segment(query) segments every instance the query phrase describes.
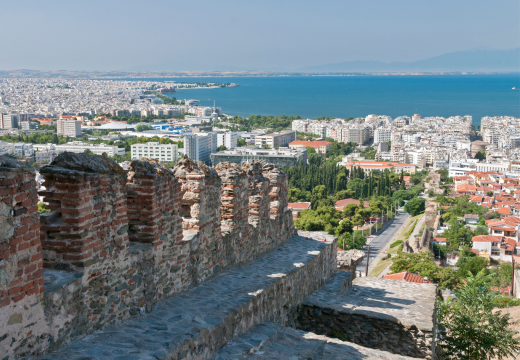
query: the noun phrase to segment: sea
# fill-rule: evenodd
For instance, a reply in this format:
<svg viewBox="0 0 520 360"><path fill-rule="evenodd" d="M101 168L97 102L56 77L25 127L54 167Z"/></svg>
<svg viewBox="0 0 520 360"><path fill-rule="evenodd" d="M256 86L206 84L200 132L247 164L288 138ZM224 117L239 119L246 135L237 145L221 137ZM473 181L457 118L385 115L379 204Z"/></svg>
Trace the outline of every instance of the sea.
<svg viewBox="0 0 520 360"><path fill-rule="evenodd" d="M509 116L520 117L520 91L511 90L513 87L520 88L520 72L509 74L471 75L402 75L380 76L288 76L266 77L205 77L197 78L145 79L157 81L173 80L181 82L223 82L236 83L241 86L213 89L181 89L168 96L174 96L178 99L197 99L200 105L221 107L224 114L244 116L254 115L298 115L304 118L314 118L323 116L344 118L353 117L364 117L370 114L387 115L394 118L399 116L419 114L423 117L434 116L448 117L458 115L472 115L475 128L480 124L480 119L485 116Z"/></svg>

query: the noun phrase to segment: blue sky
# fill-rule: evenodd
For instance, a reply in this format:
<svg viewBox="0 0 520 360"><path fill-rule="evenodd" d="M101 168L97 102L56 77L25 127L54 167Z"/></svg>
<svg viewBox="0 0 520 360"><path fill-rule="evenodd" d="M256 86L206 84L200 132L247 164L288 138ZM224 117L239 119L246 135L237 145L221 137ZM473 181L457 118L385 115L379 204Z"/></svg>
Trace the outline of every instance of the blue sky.
<svg viewBox="0 0 520 360"><path fill-rule="evenodd" d="M434 1L410 0L339 0L335 1L281 0L198 0L184 1L150 0L146 1L126 0L45 0L2 1L0 26L1 44L0 69L127 70L131 69L206 70L271 69L288 70L308 66L355 60L414 61L450 52L479 48L496 49L507 49L520 47L520 0L438 0Z"/></svg>

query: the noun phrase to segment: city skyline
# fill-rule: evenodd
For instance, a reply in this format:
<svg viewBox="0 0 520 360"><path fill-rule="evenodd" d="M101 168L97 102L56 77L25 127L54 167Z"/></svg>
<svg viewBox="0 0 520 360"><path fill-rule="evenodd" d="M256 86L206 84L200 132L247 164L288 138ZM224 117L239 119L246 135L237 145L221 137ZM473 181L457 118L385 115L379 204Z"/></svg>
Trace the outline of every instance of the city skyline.
<svg viewBox="0 0 520 360"><path fill-rule="evenodd" d="M473 1L422 3L407 1L389 3L378 1L358 3L331 1L321 7L309 1L264 2L260 4L244 3L230 0L218 2L174 3L159 1L149 4L133 1L70 3L53 1L42 4L34 1L5 3L2 8L5 20L0 24L0 31L8 35L3 42L3 55L0 59L0 70L30 69L51 70L255 70L290 71L308 67L352 61L413 62L449 53L479 49L504 50L519 48L520 42L520 4L516 1L503 1L499 4L482 1Z"/></svg>

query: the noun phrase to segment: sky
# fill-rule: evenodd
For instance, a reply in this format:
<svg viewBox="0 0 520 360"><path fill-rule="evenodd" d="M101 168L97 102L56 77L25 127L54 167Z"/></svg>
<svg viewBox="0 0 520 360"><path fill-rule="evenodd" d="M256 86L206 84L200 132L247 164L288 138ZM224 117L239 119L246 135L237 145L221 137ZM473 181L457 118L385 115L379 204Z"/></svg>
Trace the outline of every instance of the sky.
<svg viewBox="0 0 520 360"><path fill-rule="evenodd" d="M402 61L415 61L451 52L481 48L498 50L520 47L520 0L442 0L428 1L406 0L323 0L319 1L301 0L193 0L187 1L165 0L45 0L2 1L0 27L1 41L0 70L30 69L39 70L292 70L302 67L355 60Z"/></svg>

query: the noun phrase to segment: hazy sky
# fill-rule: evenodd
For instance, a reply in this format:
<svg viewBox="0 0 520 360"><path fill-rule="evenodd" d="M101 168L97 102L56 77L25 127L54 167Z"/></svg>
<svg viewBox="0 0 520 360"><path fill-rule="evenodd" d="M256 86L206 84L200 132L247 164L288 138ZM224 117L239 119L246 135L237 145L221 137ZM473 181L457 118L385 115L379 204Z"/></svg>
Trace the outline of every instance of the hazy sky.
<svg viewBox="0 0 520 360"><path fill-rule="evenodd" d="M0 69L128 70L132 69L149 70L235 70L296 69L300 67L354 60L413 61L451 52L485 47L491 49L507 49L520 47L520 1L516 0L355 0L316 1L300 0L192 0L188 1L154 0L143 1L131 0L18 0L2 2L0 28Z"/></svg>

